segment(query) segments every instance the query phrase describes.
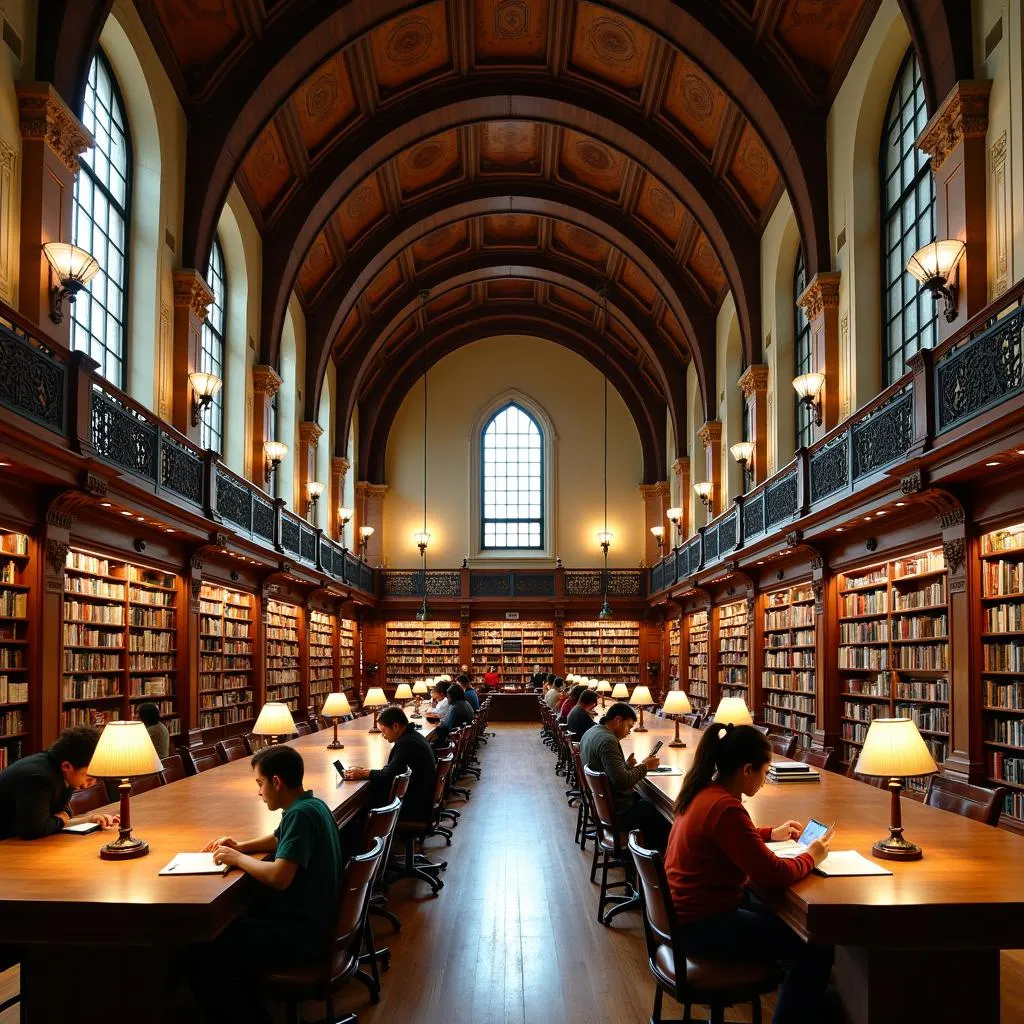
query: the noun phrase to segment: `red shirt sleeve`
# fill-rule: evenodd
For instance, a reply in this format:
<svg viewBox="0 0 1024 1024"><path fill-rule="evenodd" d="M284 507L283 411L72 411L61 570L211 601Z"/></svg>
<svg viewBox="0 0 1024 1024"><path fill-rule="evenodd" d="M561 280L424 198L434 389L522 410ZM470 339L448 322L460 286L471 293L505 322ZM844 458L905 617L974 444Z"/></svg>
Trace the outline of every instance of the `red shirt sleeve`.
<svg viewBox="0 0 1024 1024"><path fill-rule="evenodd" d="M789 886L807 876L814 867L813 858L807 853L791 859L779 858L765 845L765 841L743 807L732 806L724 809L715 824L713 833L715 841L719 847L738 868L743 871L752 883L767 888L777 888Z"/></svg>

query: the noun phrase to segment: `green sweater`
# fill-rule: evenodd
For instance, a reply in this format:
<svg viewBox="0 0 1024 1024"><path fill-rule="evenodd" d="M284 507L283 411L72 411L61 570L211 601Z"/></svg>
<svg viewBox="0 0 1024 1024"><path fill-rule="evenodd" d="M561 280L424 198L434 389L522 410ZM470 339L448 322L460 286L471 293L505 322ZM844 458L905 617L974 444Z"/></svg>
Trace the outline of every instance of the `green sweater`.
<svg viewBox="0 0 1024 1024"><path fill-rule="evenodd" d="M619 741L605 725L597 725L585 732L580 745L581 759L584 765L594 771L604 772L608 776L613 796L613 801L616 812L622 814L630 810L638 799L633 787L647 775L647 769L640 765L629 767L623 754Z"/></svg>

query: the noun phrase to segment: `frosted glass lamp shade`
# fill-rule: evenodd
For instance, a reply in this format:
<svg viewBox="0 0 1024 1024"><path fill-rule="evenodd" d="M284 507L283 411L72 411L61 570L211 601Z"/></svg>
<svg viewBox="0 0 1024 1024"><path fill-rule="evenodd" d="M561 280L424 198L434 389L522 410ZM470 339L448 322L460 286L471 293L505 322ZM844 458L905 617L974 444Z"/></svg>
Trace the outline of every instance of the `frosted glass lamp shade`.
<svg viewBox="0 0 1024 1024"><path fill-rule="evenodd" d="M371 526L365 525L359 528L360 537L364 540L368 540L375 532L375 528Z"/></svg>
<svg viewBox="0 0 1024 1024"><path fill-rule="evenodd" d="M801 400L812 401L816 400L824 385L825 375L819 372L808 372L793 379L793 386Z"/></svg>
<svg viewBox="0 0 1024 1024"><path fill-rule="evenodd" d="M647 686L638 685L634 689L629 701L630 705L641 706L649 706L654 704L649 688Z"/></svg>
<svg viewBox="0 0 1024 1024"><path fill-rule="evenodd" d="M710 498L712 490L712 482L704 481L694 485L694 491L699 499L703 502L707 502Z"/></svg>
<svg viewBox="0 0 1024 1024"><path fill-rule="evenodd" d="M151 740L145 725L140 720L110 722L104 727L88 767L88 774L96 778L116 778L121 779L154 774L162 770L163 766Z"/></svg>
<svg viewBox="0 0 1024 1024"><path fill-rule="evenodd" d="M915 777L934 773L938 770L935 762L919 732L916 724L910 718L876 718L871 723L854 771L864 775L891 778Z"/></svg>
<svg viewBox="0 0 1024 1024"><path fill-rule="evenodd" d="M426 695L429 691L429 686L427 680L417 680L412 687L412 693L419 696Z"/></svg>
<svg viewBox="0 0 1024 1024"><path fill-rule="evenodd" d="M612 692L612 685L606 680L601 680L596 685L596 691L600 694L607 694Z"/></svg>
<svg viewBox="0 0 1024 1024"><path fill-rule="evenodd" d="M212 399L221 388L223 384L222 379L215 374L199 371L194 371L187 375L198 400Z"/></svg>
<svg viewBox="0 0 1024 1024"><path fill-rule="evenodd" d="M731 446L730 451L735 461L744 465L748 465L752 460L754 452L754 446L753 442L747 441L741 441Z"/></svg>
<svg viewBox="0 0 1024 1024"><path fill-rule="evenodd" d="M325 489L325 485L321 482L317 481L312 481L306 484L307 494L308 500L318 500L322 495Z"/></svg>
<svg viewBox="0 0 1024 1024"><path fill-rule="evenodd" d="M367 692L363 700L363 706L370 708L381 707L386 706L388 702L386 697L382 688L376 687L371 687Z"/></svg>
<svg viewBox="0 0 1024 1024"><path fill-rule="evenodd" d="M651 527L649 532L658 540L662 540L664 536L665 530L663 526L659 525Z"/></svg>
<svg viewBox="0 0 1024 1024"><path fill-rule="evenodd" d="M281 462L288 454L288 446L279 441L273 440L264 442L264 452L267 459L271 464L276 464Z"/></svg>
<svg viewBox="0 0 1024 1024"><path fill-rule="evenodd" d="M410 685L406 683L402 683L396 688L395 699L397 701L409 700L413 699L413 693Z"/></svg>
<svg viewBox="0 0 1024 1024"><path fill-rule="evenodd" d="M451 676L448 674L444 674L437 677L437 680L441 682L446 682L451 683Z"/></svg>
<svg viewBox="0 0 1024 1024"><path fill-rule="evenodd" d="M351 708L346 695L340 692L333 692L328 695L320 712L323 717L328 718L341 718L351 713Z"/></svg>
<svg viewBox="0 0 1024 1024"><path fill-rule="evenodd" d="M684 715L690 713L692 708L687 696L683 690L670 690L665 696L663 707L664 713L672 715Z"/></svg>
<svg viewBox="0 0 1024 1024"><path fill-rule="evenodd" d="M48 242L43 245L44 254L58 280L67 288L70 282L82 288L91 280L100 269L97 260L85 250L70 243L58 242Z"/></svg>
<svg viewBox="0 0 1024 1024"><path fill-rule="evenodd" d="M338 507L338 519L341 526L344 527L351 519L354 513L352 509L344 506Z"/></svg>
<svg viewBox="0 0 1024 1024"><path fill-rule="evenodd" d="M720 724L747 725L752 725L752 719L749 709L741 697L726 697L722 698L714 716L713 721Z"/></svg>
<svg viewBox="0 0 1024 1024"><path fill-rule="evenodd" d="M286 736L296 734L297 731L288 705L280 702L267 702L261 710L253 729L253 735L270 736Z"/></svg>
<svg viewBox="0 0 1024 1024"><path fill-rule="evenodd" d="M673 525L677 525L682 517L682 507L671 507L666 512L666 517Z"/></svg>
<svg viewBox="0 0 1024 1024"><path fill-rule="evenodd" d="M924 285L936 279L947 281L951 279L965 252L965 242L955 239L931 241L915 252L906 265L906 269L919 283Z"/></svg>
<svg viewBox="0 0 1024 1024"><path fill-rule="evenodd" d="M628 688L625 683L617 683L614 687L611 695L614 700L624 700L628 699L629 693Z"/></svg>

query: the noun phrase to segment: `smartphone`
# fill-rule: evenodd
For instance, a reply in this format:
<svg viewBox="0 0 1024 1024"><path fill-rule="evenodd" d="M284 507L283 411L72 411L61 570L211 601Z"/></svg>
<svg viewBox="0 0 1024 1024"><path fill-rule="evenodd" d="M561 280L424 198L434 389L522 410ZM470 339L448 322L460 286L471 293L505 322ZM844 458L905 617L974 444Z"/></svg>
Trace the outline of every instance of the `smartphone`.
<svg viewBox="0 0 1024 1024"><path fill-rule="evenodd" d="M805 827L797 842L808 847L815 840L824 838L832 829L835 825L827 825L816 819L811 819Z"/></svg>
<svg viewBox="0 0 1024 1024"><path fill-rule="evenodd" d="M663 741L658 740L652 749L648 757L656 757L663 745Z"/></svg>
<svg viewBox="0 0 1024 1024"><path fill-rule="evenodd" d="M340 759L335 759L333 763L340 776L344 781L344 774L345 770L343 765Z"/></svg>

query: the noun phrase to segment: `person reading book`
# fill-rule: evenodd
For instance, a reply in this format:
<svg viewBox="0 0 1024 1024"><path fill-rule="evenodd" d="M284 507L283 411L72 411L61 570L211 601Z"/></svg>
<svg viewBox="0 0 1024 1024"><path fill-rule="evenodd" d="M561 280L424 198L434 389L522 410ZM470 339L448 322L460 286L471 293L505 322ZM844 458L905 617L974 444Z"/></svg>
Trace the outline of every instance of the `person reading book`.
<svg viewBox="0 0 1024 1024"><path fill-rule="evenodd" d="M807 944L745 889L748 882L763 888L787 887L806 877L829 853L829 837L814 839L805 852L791 859L778 858L766 845L766 841L796 839L804 827L793 819L775 827L756 828L741 800L754 796L765 783L773 751L766 737L752 726L712 725L704 732L676 802L665 860L666 875L676 915L685 932L688 958L779 960L789 967L777 1001L772 1024L798 1024L829 1019L822 1005L834 955L833 947Z"/></svg>
<svg viewBox="0 0 1024 1024"><path fill-rule="evenodd" d="M281 824L270 834L242 841L224 835L207 844L203 852L212 852L214 862L243 870L262 886L247 913L233 922L212 943L193 949L190 968L194 992L203 1009L217 1020L270 1021L257 995L255 977L267 968L311 965L324 955L325 944L336 924L338 890L342 879L342 859L336 824L328 806L303 787L304 761L296 749L285 745L272 745L253 755L252 764L258 796L271 811L282 810Z"/></svg>

